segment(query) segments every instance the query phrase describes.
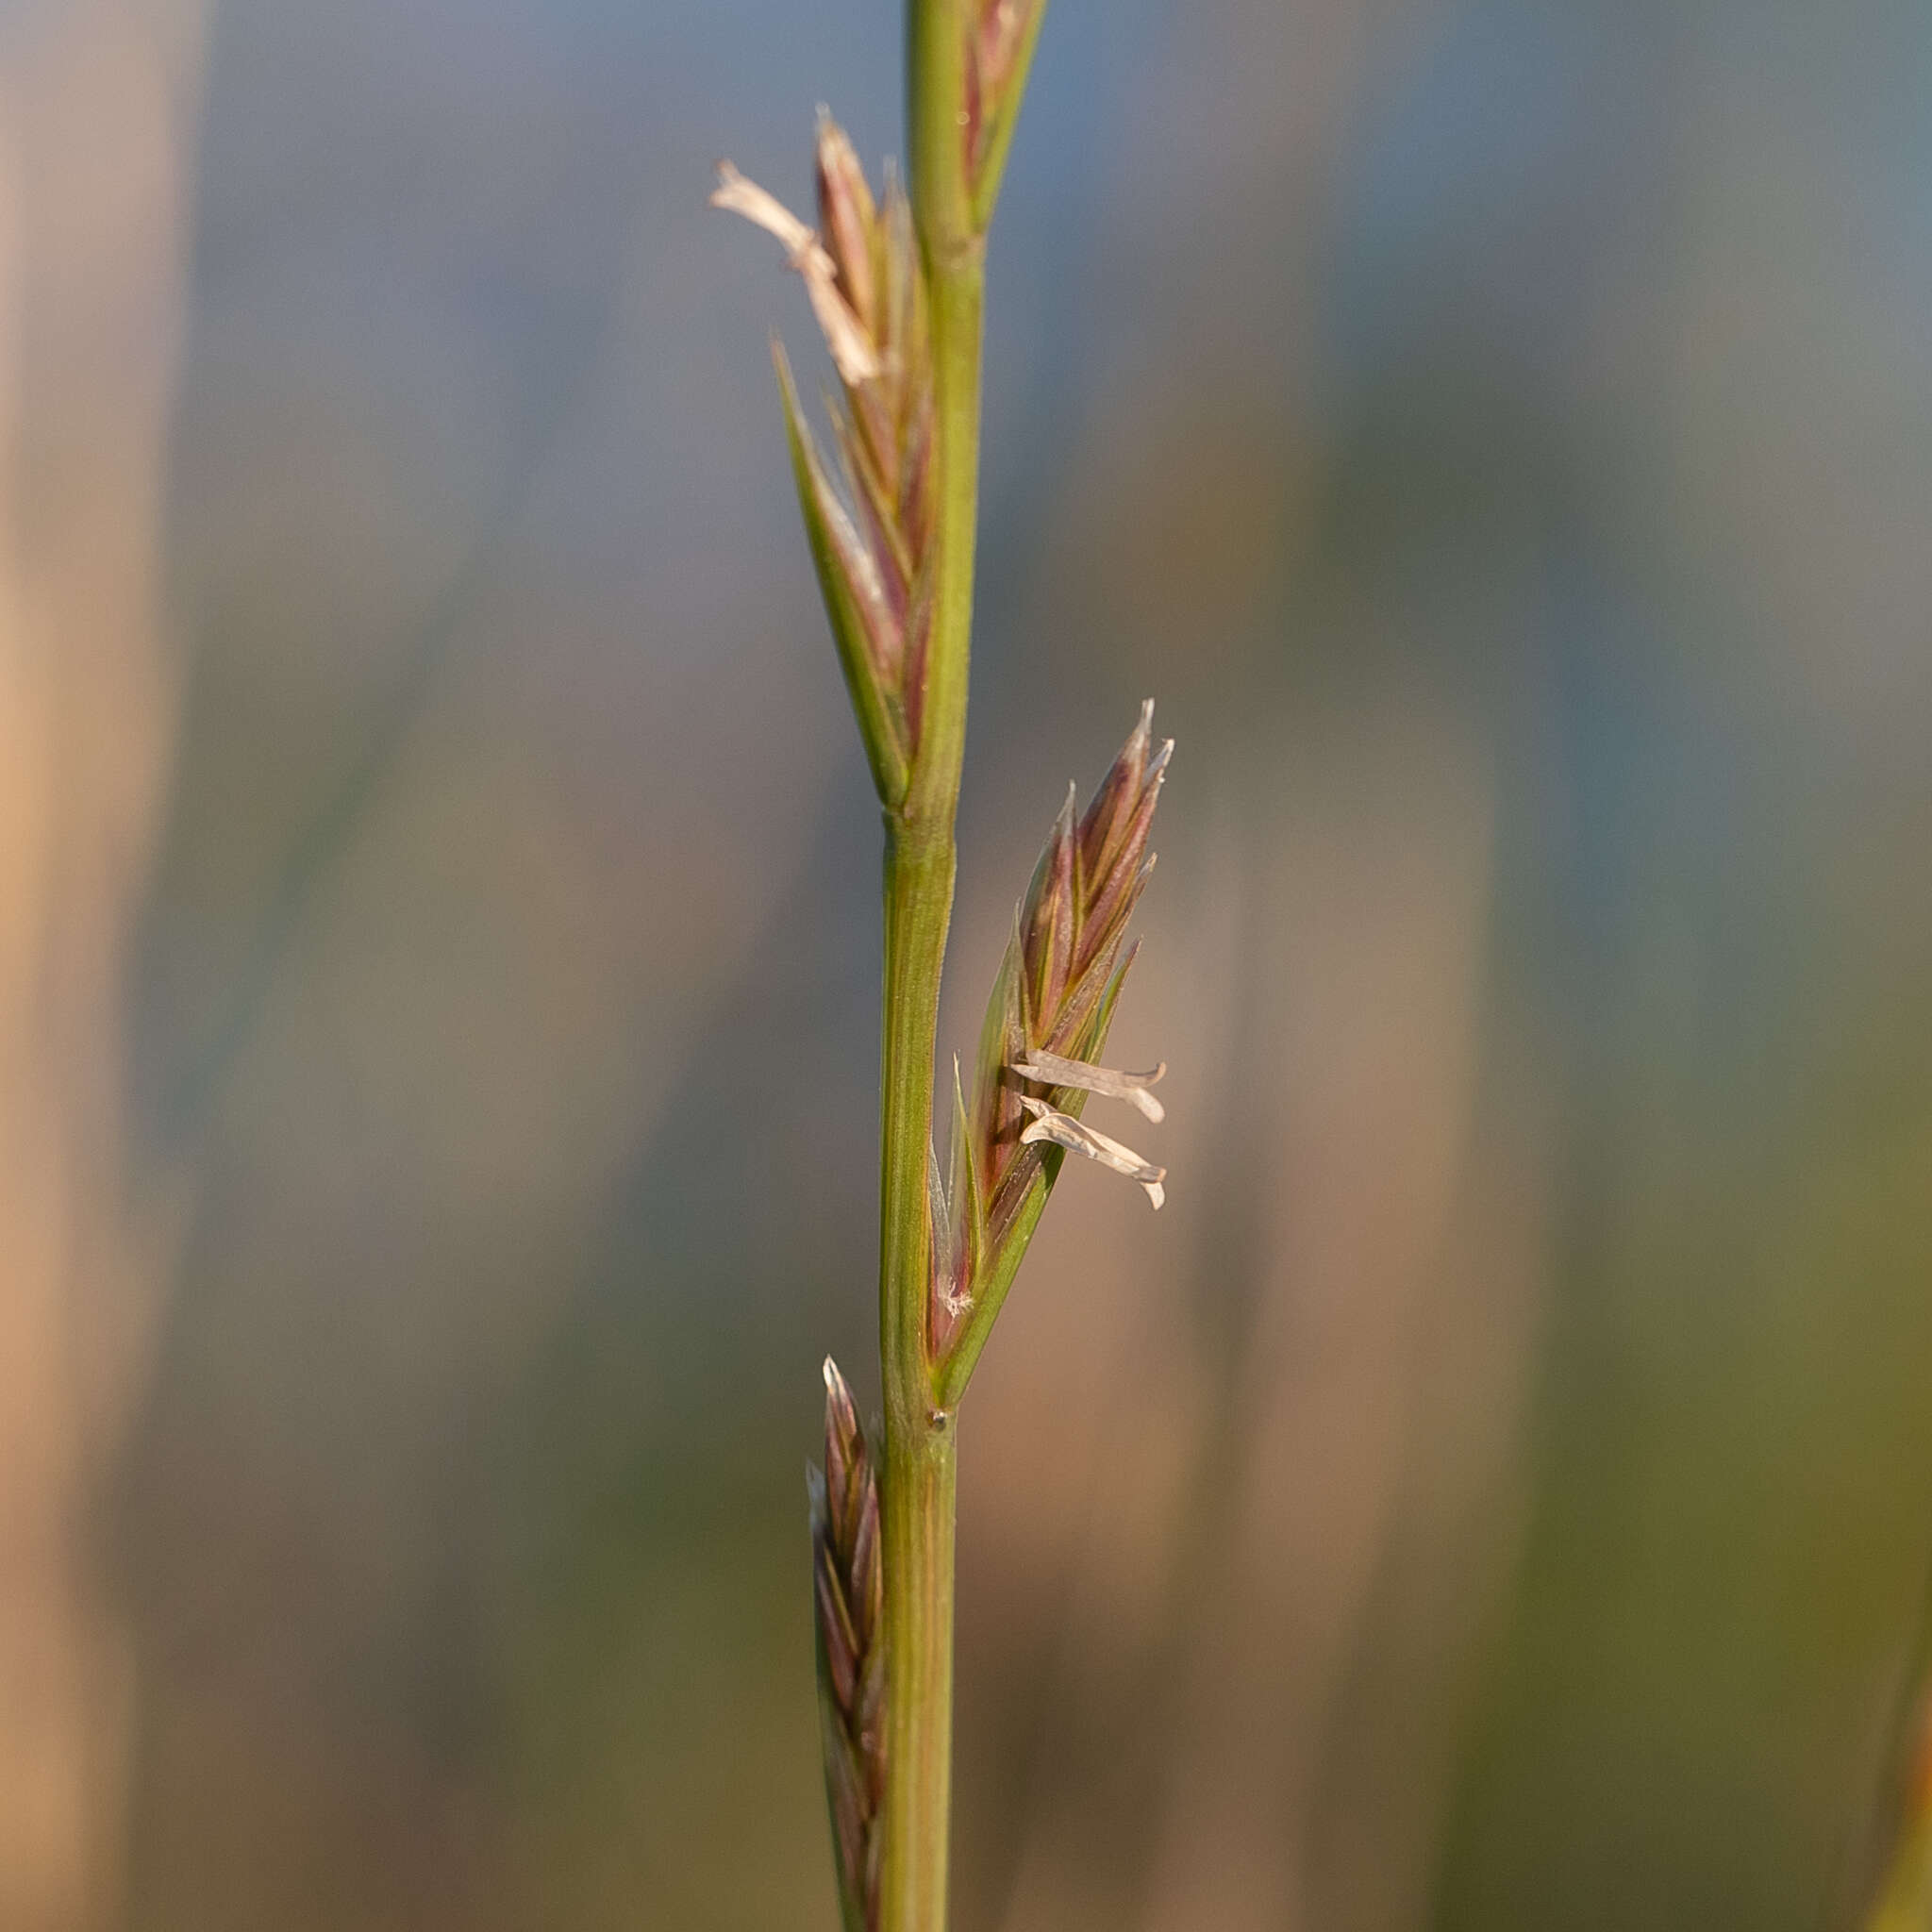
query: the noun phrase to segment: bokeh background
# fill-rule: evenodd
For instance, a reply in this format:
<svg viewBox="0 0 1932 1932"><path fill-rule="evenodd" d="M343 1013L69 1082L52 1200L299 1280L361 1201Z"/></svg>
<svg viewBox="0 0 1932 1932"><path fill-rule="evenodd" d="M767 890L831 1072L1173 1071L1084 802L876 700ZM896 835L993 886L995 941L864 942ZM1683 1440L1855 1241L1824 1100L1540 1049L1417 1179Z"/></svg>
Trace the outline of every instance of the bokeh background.
<svg viewBox="0 0 1932 1932"><path fill-rule="evenodd" d="M1167 1212L1094 1170L1069 1171L964 1415L957 1914L961 1932L1835 1928L1856 1918L1932 1546L1932 12L1912 0L1053 0L992 253L982 603L945 1040L968 1042L1016 899L1069 776L1093 783L1148 692L1178 744L1120 1056L1171 1062ZM890 0L12 0L0 25L0 1921L27 1932L833 1926L816 1746L802 1474L828 1346L872 1399L877 829L791 506L765 331L816 355L807 308L769 242L702 205L719 155L802 206L814 102L831 102L873 161L898 146L898 19Z"/></svg>

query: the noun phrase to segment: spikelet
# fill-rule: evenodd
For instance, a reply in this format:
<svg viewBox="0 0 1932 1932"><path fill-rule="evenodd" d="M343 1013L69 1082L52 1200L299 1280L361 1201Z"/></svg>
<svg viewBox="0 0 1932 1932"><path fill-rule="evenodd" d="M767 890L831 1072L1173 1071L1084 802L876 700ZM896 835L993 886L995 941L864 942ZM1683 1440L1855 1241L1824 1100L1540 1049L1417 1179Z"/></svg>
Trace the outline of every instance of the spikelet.
<svg viewBox="0 0 1932 1932"><path fill-rule="evenodd" d="M885 1788L885 1669L878 1492L873 1459L849 1388L828 1356L824 1364L826 1402L824 1471L809 1470L818 1674L825 1775L845 1932L877 1932L881 1833L875 1828Z"/></svg>
<svg viewBox="0 0 1932 1932"><path fill-rule="evenodd" d="M906 195L889 172L882 199L874 200L848 138L822 108L816 142L817 231L724 162L711 204L741 214L777 238L803 279L839 375L843 405L832 410L838 480L808 427L783 347L773 346L799 501L819 581L876 788L889 809L903 802L918 741L929 621L933 508L933 389L924 280Z"/></svg>
<svg viewBox="0 0 1932 1932"><path fill-rule="evenodd" d="M970 12L964 67L965 102L960 119L968 184L977 225L983 230L988 225L1044 10L1046 0L981 0Z"/></svg>
<svg viewBox="0 0 1932 1932"><path fill-rule="evenodd" d="M1134 952L1126 929L1154 863L1146 847L1173 742L1153 741L1151 701L1086 810L1076 821L1071 791L1020 908L986 1014L969 1105L956 1067L952 1158L949 1184L935 1190L934 1269L930 1318L936 1355L942 1359L970 1310L1004 1294L1067 1151L1078 1152L1135 1180L1159 1208L1166 1173L1079 1118L1090 1094L1126 1101L1157 1123L1164 1110L1149 1091L1165 1070L1125 1074L1097 1064Z"/></svg>

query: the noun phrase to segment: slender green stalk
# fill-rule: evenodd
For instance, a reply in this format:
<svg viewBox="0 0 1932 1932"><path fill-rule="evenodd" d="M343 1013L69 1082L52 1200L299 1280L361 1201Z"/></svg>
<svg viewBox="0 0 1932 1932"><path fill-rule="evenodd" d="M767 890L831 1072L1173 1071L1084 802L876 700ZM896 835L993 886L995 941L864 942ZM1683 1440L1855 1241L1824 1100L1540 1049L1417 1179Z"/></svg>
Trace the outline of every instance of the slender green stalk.
<svg viewBox="0 0 1932 1932"><path fill-rule="evenodd" d="M888 1423L887 1473L882 1507L882 1550L887 1569L886 1614L888 1739L880 1892L880 1932L942 1932L946 1923L953 1689L954 1546L958 1459L949 1421L936 1426L896 1432Z"/></svg>
<svg viewBox="0 0 1932 1932"><path fill-rule="evenodd" d="M881 1515L887 1672L887 1785L882 1804L881 1932L939 1932L944 1926L951 1726L956 1455L950 1419L932 1403L925 1307L931 1235L926 1184L939 980L954 884L952 810L928 829L889 816L885 873L885 984L882 1098L881 1349L886 1400Z"/></svg>
<svg viewBox="0 0 1932 1932"><path fill-rule="evenodd" d="M946 1917L953 1668L954 1569L957 1469L953 1417L936 1402L928 1317L931 1234L928 1185L939 987L955 877L954 828L964 744L976 517L983 242L974 231L956 117L967 29L963 0L908 0L910 190L931 307L937 478L932 620L920 702L919 749L903 809L887 814L881 1167L881 1345L886 1406L882 1515L888 1683L888 1779L882 1813L881 1932L943 1932Z"/></svg>

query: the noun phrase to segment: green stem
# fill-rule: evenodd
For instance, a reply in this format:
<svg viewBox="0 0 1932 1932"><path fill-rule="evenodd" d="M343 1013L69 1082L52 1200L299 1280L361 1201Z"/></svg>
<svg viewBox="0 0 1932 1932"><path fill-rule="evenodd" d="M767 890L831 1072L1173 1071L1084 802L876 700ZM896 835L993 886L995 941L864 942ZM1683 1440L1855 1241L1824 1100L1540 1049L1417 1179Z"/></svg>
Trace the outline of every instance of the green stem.
<svg viewBox="0 0 1932 1932"><path fill-rule="evenodd" d="M942 1932L946 1923L953 1688L954 1545L958 1457L949 1420L938 1426L889 1437L882 1516L889 1709L887 1766L880 1893L880 1932Z"/></svg>
<svg viewBox="0 0 1932 1932"><path fill-rule="evenodd" d="M881 1345L885 1405L882 1539L888 1682L880 1932L942 1932L946 1923L957 1470L953 1418L937 1399L928 1307L931 1230L928 1190L939 990L956 870L954 828L964 745L976 516L983 244L973 227L955 105L964 98L965 0L908 0L911 191L927 283L935 385L937 490L932 618L915 758L904 808L887 816L881 1158Z"/></svg>

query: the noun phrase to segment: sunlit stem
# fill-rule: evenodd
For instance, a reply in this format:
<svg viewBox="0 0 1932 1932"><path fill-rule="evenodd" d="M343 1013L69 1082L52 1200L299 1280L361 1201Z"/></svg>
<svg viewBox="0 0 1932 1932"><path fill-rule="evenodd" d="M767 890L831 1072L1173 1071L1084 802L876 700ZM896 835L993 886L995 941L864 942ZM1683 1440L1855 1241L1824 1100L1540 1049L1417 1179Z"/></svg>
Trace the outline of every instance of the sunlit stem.
<svg viewBox="0 0 1932 1932"><path fill-rule="evenodd" d="M955 876L954 827L964 744L976 517L983 245L974 232L957 116L963 97L967 12L961 0L908 0L908 82L911 194L928 291L933 359L937 477L933 605L916 757L903 809L888 816L885 870L885 971L882 1074L881 1339L885 1411L882 1527L888 1682L887 1786L882 1815L881 1932L943 1932L946 1915L952 1705L956 1451L953 1417L938 1399L928 1314L931 1239L927 1185L940 981Z"/></svg>

